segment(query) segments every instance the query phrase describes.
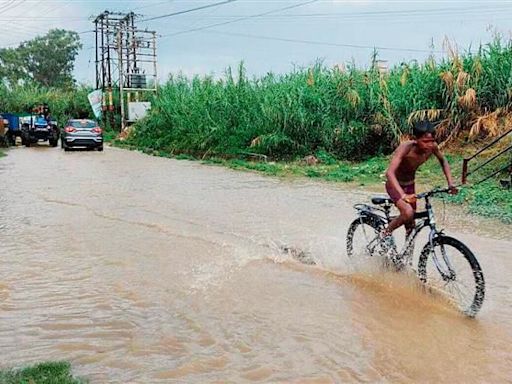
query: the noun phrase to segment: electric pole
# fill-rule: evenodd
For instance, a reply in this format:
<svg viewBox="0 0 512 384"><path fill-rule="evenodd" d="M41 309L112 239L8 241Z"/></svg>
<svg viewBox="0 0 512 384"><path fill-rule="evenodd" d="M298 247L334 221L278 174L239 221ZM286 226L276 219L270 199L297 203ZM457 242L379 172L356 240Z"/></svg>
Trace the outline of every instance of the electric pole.
<svg viewBox="0 0 512 384"><path fill-rule="evenodd" d="M135 121L149 109L149 102L139 102L140 95L145 92L156 92L158 80L157 75L156 32L138 29L135 20L137 16L132 12L126 14L114 12L105 11L94 19L96 42L96 89L101 89L103 93L103 115L104 125L109 121L111 129L116 126L115 122L117 116L120 122L120 130L124 131L128 124ZM119 95L115 98L114 89L118 89Z"/></svg>

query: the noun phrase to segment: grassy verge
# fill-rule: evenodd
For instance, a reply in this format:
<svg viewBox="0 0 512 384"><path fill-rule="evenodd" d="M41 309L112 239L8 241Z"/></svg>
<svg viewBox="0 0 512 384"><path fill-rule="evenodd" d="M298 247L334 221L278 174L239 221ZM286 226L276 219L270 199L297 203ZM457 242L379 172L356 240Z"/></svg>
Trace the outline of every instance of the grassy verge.
<svg viewBox="0 0 512 384"><path fill-rule="evenodd" d="M104 142L109 143L115 140L116 138L119 134L120 133L111 129L108 128L103 131L103 136Z"/></svg>
<svg viewBox="0 0 512 384"><path fill-rule="evenodd" d="M0 384L59 384L76 384L87 383L81 379L74 378L71 373L71 368L69 363L65 362L46 362L18 370L0 370Z"/></svg>
<svg viewBox="0 0 512 384"><path fill-rule="evenodd" d="M335 182L354 183L360 185L366 185L379 183L382 179L387 166L387 159L384 157L376 157L363 162L336 161L314 165L306 165L303 161L287 162L257 162L240 159L224 159L214 158L202 161L205 163L223 165L232 169L256 171L270 176L289 177L306 177L321 180ZM177 159L189 158L189 156L176 156Z"/></svg>
<svg viewBox="0 0 512 384"><path fill-rule="evenodd" d="M238 158L232 159L213 157L201 161L206 164L211 164L223 166L237 170L253 171L270 176L289 178L297 178L304 177L322 181L348 183L354 186L365 186L371 190L378 190L384 192L385 173L391 156L384 156L374 157L362 162L339 161L322 152L318 152L316 157L322 162L314 165L308 165L303 161L281 162L271 161L267 162L247 160ZM459 195L446 197L449 203L463 206L467 212L487 217L497 218L504 223L512 224L512 191L501 188L496 180L474 185L469 184L461 189ZM416 176L418 191L423 191L433 187L446 185L446 179L436 158L432 158L419 169ZM446 157L450 163L453 176L456 181L460 180L463 155L459 154L447 154ZM143 152L153 155L181 160L199 160L190 155L172 155L167 152L148 149ZM138 149L114 139L114 145L130 149Z"/></svg>
<svg viewBox="0 0 512 384"><path fill-rule="evenodd" d="M222 160L214 159L206 162L211 163L219 163L233 169L241 169L255 171L274 176L299 176L332 182L339 182L350 183L360 186L367 186L372 189L381 189L384 194L383 184L385 180L384 174L389 163L389 157L375 157L363 162L334 162L330 164L307 166L300 162L290 163L265 163L240 160ZM494 179L480 184L462 187L459 194L455 196L448 196L447 199L450 203L464 206L467 212L487 217L496 218L505 223L512 224L512 190L502 189ZM419 191L446 185L446 181L441 168L436 159L431 159L418 171L416 179ZM460 179L462 159L461 155L447 155L455 180Z"/></svg>

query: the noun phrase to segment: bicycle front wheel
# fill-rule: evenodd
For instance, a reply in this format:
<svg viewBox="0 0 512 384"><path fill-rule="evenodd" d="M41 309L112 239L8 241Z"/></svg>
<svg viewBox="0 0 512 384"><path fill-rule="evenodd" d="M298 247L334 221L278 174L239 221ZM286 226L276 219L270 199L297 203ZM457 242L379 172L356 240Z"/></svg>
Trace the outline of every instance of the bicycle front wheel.
<svg viewBox="0 0 512 384"><path fill-rule="evenodd" d="M480 266L476 258L469 248L457 239L445 236L439 236L434 239L433 244L427 243L421 252L418 264L418 274L421 281L435 291L439 291L452 304L459 310L467 316L474 317L479 311L483 303L485 295L485 283L483 274Z"/></svg>

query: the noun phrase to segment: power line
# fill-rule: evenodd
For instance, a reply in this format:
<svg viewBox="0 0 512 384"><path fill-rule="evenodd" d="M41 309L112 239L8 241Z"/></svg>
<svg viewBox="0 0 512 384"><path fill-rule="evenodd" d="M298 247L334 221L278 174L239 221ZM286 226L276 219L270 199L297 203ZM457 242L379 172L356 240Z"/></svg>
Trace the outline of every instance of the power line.
<svg viewBox="0 0 512 384"><path fill-rule="evenodd" d="M89 21L89 18L79 17L74 17L76 18L63 16L45 17L38 17L24 16L26 17L20 16L16 16L16 21L57 21L61 20L70 21ZM2 17L4 18L0 18L0 21L12 21L14 17Z"/></svg>
<svg viewBox="0 0 512 384"><path fill-rule="evenodd" d="M8 11L12 11L11 10L16 8L22 5L28 0L21 0L23 1L18 1L18 2L8 9ZM5 10L4 11L5 13Z"/></svg>
<svg viewBox="0 0 512 384"><path fill-rule="evenodd" d="M259 14L251 15L224 22L218 23L196 28L190 29L169 34L163 35L160 37L167 37L174 36L187 33L199 31L223 25L225 25L241 21L264 16L277 12L279 12L304 6L313 3L320 1L318 0L310 0L302 3L284 7L265 12Z"/></svg>
<svg viewBox="0 0 512 384"><path fill-rule="evenodd" d="M442 53L442 51L427 50L411 48L403 48L391 47L349 44L316 41L312 40L306 40L286 38L249 34L230 32L215 31L211 31L208 33L223 34L221 35L235 36L258 39L278 41L304 44L315 45L329 46L350 48L369 49L396 51L428 53Z"/></svg>
<svg viewBox="0 0 512 384"><path fill-rule="evenodd" d="M346 13L311 13L270 15L270 18L317 18L328 17L337 18L352 17L383 16L389 15L393 16L412 16L416 15L420 16L431 15L457 15L463 13L471 13L475 11L486 12L497 12L509 10L512 10L512 6L506 6L496 7L486 6L484 7L445 8L431 9L392 10L365 11ZM215 16L215 18L240 18L245 17L242 15L227 15L223 16Z"/></svg>
<svg viewBox="0 0 512 384"><path fill-rule="evenodd" d="M371 11L347 13L313 13L293 14L267 15L273 18L336 18L339 20L344 18L391 15L392 16L421 16L430 15L453 16L462 13L466 14L476 12L492 13L501 11L512 10L511 6L497 7L492 7L486 6L484 7L448 8L430 9L394 10ZM88 17L50 16L16 16L16 20L29 21L55 21L59 20L74 21L89 21ZM140 21L155 20L161 18L175 16L198 10L236 1L239 0L228 0L223 2L195 8L164 15L147 18ZM203 18L228 18L243 19L251 17L265 17L262 15L244 16L240 15L225 15L223 16L203 16ZM169 0L155 4L150 4L143 6L134 8L133 10L157 6L164 3L169 3L176 0ZM0 18L0 21L11 21L13 18ZM229 22L234 22L237 20L232 20ZM19 2L16 6L20 6ZM71 5L68 2L67 6ZM503 14L499 13L500 17Z"/></svg>
<svg viewBox="0 0 512 384"><path fill-rule="evenodd" d="M373 11L364 11L344 13L310 13L273 15L272 17L279 18L298 18L321 17L336 17L369 16L398 15L409 16L417 14L422 16L426 14L439 14L437 13L446 14L453 14L453 12L460 13L468 13L474 11L493 11L512 10L511 5L505 6L481 6L458 8L454 7L448 8L422 9L379 10ZM241 17L238 15L225 16L228 17Z"/></svg>
<svg viewBox="0 0 512 384"><path fill-rule="evenodd" d="M202 22L207 16L211 16L212 15L219 10L218 6L217 8L211 8L208 13L196 18L196 20L188 24L187 26L190 28L196 27L197 25L201 25Z"/></svg>
<svg viewBox="0 0 512 384"><path fill-rule="evenodd" d="M176 0L165 0L167 1L162 1L158 3L153 4L149 4L142 6L137 7L132 9L133 11L151 7L156 7L163 4L169 4L175 1Z"/></svg>
<svg viewBox="0 0 512 384"><path fill-rule="evenodd" d="M174 16L187 13L204 9L208 8L215 7L238 1L239 0L226 0L220 2L206 5L194 8L176 12L164 15L152 17L140 20L142 22L160 19L163 18Z"/></svg>
<svg viewBox="0 0 512 384"><path fill-rule="evenodd" d="M319 13L297 14L267 15L271 18L278 19L287 19L298 18L302 19L311 18L335 18L338 20L349 18L379 16L386 16L384 15L409 17L412 16L452 16L460 14L471 14L475 12L492 13L490 16L496 12L496 15L503 16L502 11L508 10L512 10L511 7L502 8L478 7L461 9L453 8L425 10L373 11L369 12L349 13ZM16 20L21 21L56 21L60 20L71 21L89 21L88 17L51 16L46 17L42 16L16 16ZM218 15L216 16L202 16L202 18L213 18L220 19L235 18L237 19L249 16L235 15ZM167 15L141 20L142 21L152 20L163 17L169 17L193 11L187 10L174 13ZM12 18L2 17L0 21L12 21ZM132 10L141 9L139 7ZM239 0L230 0L232 2ZM264 18L264 16L258 16ZM192 9L197 10L198 8Z"/></svg>
<svg viewBox="0 0 512 384"><path fill-rule="evenodd" d="M8 10L14 6L12 5L16 6L15 1L17 0L8 0L7 3L1 6L0 7L0 11L4 12Z"/></svg>

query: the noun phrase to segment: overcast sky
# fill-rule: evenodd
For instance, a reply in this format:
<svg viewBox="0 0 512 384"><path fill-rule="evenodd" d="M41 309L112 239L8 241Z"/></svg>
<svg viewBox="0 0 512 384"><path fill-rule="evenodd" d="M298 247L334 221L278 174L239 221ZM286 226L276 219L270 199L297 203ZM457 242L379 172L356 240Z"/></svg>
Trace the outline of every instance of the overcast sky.
<svg viewBox="0 0 512 384"><path fill-rule="evenodd" d="M133 11L140 15L139 26L156 31L160 36L158 40L158 57L160 77L164 79L171 73L221 75L227 66L236 66L242 59L250 75L261 75L267 72L284 73L290 71L294 65L307 66L319 59L330 65L346 63L353 60L359 67L367 66L374 46L379 52L379 58L393 64L416 59L422 61L433 52L437 58L443 56L443 40L447 37L457 43L461 51L489 42L496 30L508 39L512 36L512 1L429 1L411 0L407 1L353 0L238 0L201 10L144 22L145 19L223 2L222 0L51 0L0 0L1 35L0 46L15 46L21 42L46 33L50 28L63 28L80 32L84 47L77 58L75 76L81 82L92 84L95 78L94 49L94 36L92 19L105 10L120 12Z"/></svg>

